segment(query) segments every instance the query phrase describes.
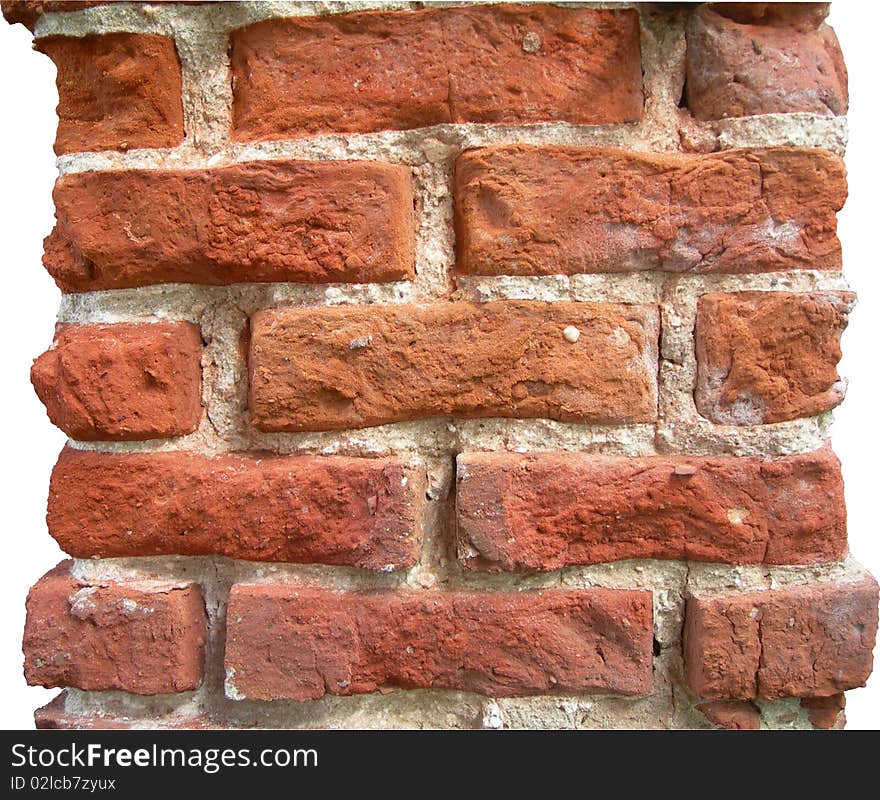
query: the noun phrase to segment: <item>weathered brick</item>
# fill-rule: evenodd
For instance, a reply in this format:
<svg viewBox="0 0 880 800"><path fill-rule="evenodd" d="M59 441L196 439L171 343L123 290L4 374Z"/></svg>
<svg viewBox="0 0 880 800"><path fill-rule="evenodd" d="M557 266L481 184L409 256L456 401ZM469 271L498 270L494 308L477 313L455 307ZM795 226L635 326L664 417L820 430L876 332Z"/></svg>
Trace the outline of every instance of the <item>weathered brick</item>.
<svg viewBox="0 0 880 800"><path fill-rule="evenodd" d="M185 555L218 554L245 560L335 564L382 570L411 567L419 560L420 515L425 489L424 471L396 459L296 456L276 456L258 453L209 457L180 452L140 453L108 453L64 449L52 474L48 513L48 530L66 552L79 558L176 554Z"/></svg>
<svg viewBox="0 0 880 800"><path fill-rule="evenodd" d="M504 593L405 591L340 592L294 585L240 584L232 587L227 616L226 656L227 696L236 699L275 700L315 700L327 694L347 695L371 692L384 687L457 689L498 696L546 693L607 692L634 695L650 692L652 679L652 611L650 591L606 589Z"/></svg>
<svg viewBox="0 0 880 800"><path fill-rule="evenodd" d="M664 456L635 458L578 453L469 453L458 456L456 504L459 554L465 568L481 570L551 570L570 565L599 563L634 558L656 558L739 563L805 563L840 560L846 553L846 525L842 478L838 461L829 448L812 453L778 458L716 456Z"/></svg>
<svg viewBox="0 0 880 800"><path fill-rule="evenodd" d="M70 573L71 561L61 563L33 586L28 597L24 640L25 674L29 684L50 687L68 686L86 690L120 690L145 695L195 690L201 684L207 620L201 590L197 585L141 581L88 583L77 579Z"/></svg>
<svg viewBox="0 0 880 800"><path fill-rule="evenodd" d="M250 363L250 407L253 426L266 431L327 430L362 427L435 416L549 418L572 422L646 422L656 418L657 309L653 307L620 304L511 302L476 304L466 302L310 309L283 308L260 311L251 318ZM562 333L567 326L576 326L582 334L576 342L569 342Z"/></svg>
<svg viewBox="0 0 880 800"><path fill-rule="evenodd" d="M809 719L814 728L823 729L843 729L845 725L845 711L846 701L845 694L841 693L824 697L807 697L801 699L800 705L807 709Z"/></svg>
<svg viewBox="0 0 880 800"><path fill-rule="evenodd" d="M841 262L835 212L842 208L847 193L843 160L822 150L799 148L738 149L708 154L646 154L613 149L512 145L466 151L456 161L454 181L458 271L467 274L502 275L538 275L656 270L693 273L740 273L800 269L839 270Z"/></svg>
<svg viewBox="0 0 880 800"><path fill-rule="evenodd" d="M174 147L184 140L181 67L173 39L162 35L117 33L78 37L53 36L37 40L37 49L47 54L57 66L58 112L59 122L54 150L59 154L81 151L121 150Z"/></svg>
<svg viewBox="0 0 880 800"><path fill-rule="evenodd" d="M846 114L848 104L847 73L836 35L823 21L827 11L827 3L723 3L701 6L691 13L687 26L686 103L696 118L706 120L774 113L807 112L838 115Z"/></svg>
<svg viewBox="0 0 880 800"><path fill-rule="evenodd" d="M836 366L841 357L840 338L855 298L851 293L740 292L702 295L698 301L696 327L697 381L694 400L701 415L715 422L734 425L753 425L779 422L826 412L842 401L845 387L838 375Z"/></svg>
<svg viewBox="0 0 880 800"><path fill-rule="evenodd" d="M638 14L633 10L564 9L547 6L494 5L486 7L359 13L263 21L232 32L233 108L233 136L239 140L287 138L326 132L366 132L387 129L408 129L451 122L528 123L557 120L583 124L633 123L641 118L643 103Z"/></svg>
<svg viewBox="0 0 880 800"><path fill-rule="evenodd" d="M36 360L31 372L32 382L52 421L75 440L138 440L185 435L197 429L201 418L201 361L202 343L198 327L188 323L158 323L152 324L66 325L59 326L53 347Z"/></svg>
<svg viewBox="0 0 880 800"><path fill-rule="evenodd" d="M788 696L823 697L864 685L872 667L872 654L877 628L878 585L872 578L865 577L854 582L828 582L716 597L692 597L687 601L684 637L686 678L691 689L701 697L719 699L775 699Z"/></svg>
<svg viewBox="0 0 880 800"><path fill-rule="evenodd" d="M759 730L761 725L760 712L755 705L746 701L715 700L702 702L695 707L714 725L731 730Z"/></svg>
<svg viewBox="0 0 880 800"><path fill-rule="evenodd" d="M63 291L74 292L131 287L168 282L227 284L239 282L367 282L411 279L414 275L414 225L410 169L397 165L352 161L264 161L207 170L166 171L134 170L67 174L58 181L54 192L57 225L46 241L44 263Z"/></svg>

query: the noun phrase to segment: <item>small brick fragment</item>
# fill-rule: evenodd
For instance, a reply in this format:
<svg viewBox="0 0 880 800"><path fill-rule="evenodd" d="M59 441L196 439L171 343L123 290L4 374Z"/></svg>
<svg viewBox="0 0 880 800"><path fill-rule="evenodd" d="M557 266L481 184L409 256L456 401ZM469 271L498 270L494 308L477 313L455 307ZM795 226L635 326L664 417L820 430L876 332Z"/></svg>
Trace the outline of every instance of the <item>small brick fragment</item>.
<svg viewBox="0 0 880 800"><path fill-rule="evenodd" d="M181 68L173 38L149 34L109 33L79 37L54 36L38 39L36 47L50 57L57 67L58 109L59 122L54 151L59 155L79 151L128 150L136 148L164 148L178 146L184 139Z"/></svg>
<svg viewBox="0 0 880 800"><path fill-rule="evenodd" d="M700 702L696 707L707 719L715 725L730 730L759 730L761 724L760 713L756 706L749 702L743 701L734 701L719 700Z"/></svg>
<svg viewBox="0 0 880 800"><path fill-rule="evenodd" d="M702 295L698 301L696 327L697 382L694 401L701 415L715 422L733 425L756 425L786 421L829 411L842 401L846 387L837 374L837 364L841 357L840 339L855 299L852 293L741 292Z"/></svg>
<svg viewBox="0 0 880 800"><path fill-rule="evenodd" d="M841 693L825 697L806 697L801 699L800 705L808 710L809 719L814 728L826 730L833 729L842 730L845 726L845 710L846 702L845 693Z"/></svg>
<svg viewBox="0 0 880 800"><path fill-rule="evenodd" d="M866 577L853 582L827 582L715 597L691 597L687 602L684 636L685 674L690 688L701 697L709 699L776 699L784 697L824 697L864 685L872 669L872 654L878 623L878 586L874 578Z"/></svg>
<svg viewBox="0 0 880 800"><path fill-rule="evenodd" d="M71 561L60 564L32 587L27 602L27 617L24 636L25 675L29 684L50 687L68 686L91 691L120 690L142 695L179 692L197 689L202 679L207 620L201 590L196 584L174 584L148 581L87 583L71 575Z"/></svg>
<svg viewBox="0 0 880 800"><path fill-rule="evenodd" d="M232 699L313 701L326 695L360 694L388 688L446 688L499 696L551 693L605 692L632 695L649 693L652 681L652 605L649 591L605 589L581 591L470 592L396 591L341 592L293 585L267 584L239 584L232 587L227 615L226 694Z"/></svg>
<svg viewBox="0 0 880 800"><path fill-rule="evenodd" d="M701 5L691 13L687 26L687 56L686 103L696 119L707 120L775 113L809 112L819 114L844 115L848 106L847 72L836 34L823 22L828 4L814 3L723 3Z"/></svg>
<svg viewBox="0 0 880 800"><path fill-rule="evenodd" d="M301 431L357 428L435 416L547 418L572 422L645 422L655 420L658 319L656 307L619 304L511 301L480 304L461 302L412 305L324 308L279 308L257 312L251 319L250 360L250 408L253 425L263 431ZM575 344L565 340L561 331L574 324L584 333ZM352 341L370 343L352 350Z"/></svg>
<svg viewBox="0 0 880 800"><path fill-rule="evenodd" d="M198 327L188 323L157 323L153 324L66 325L59 327L53 347L36 360L31 372L32 382L53 423L75 440L140 440L179 436L195 432L201 418L201 339Z"/></svg>

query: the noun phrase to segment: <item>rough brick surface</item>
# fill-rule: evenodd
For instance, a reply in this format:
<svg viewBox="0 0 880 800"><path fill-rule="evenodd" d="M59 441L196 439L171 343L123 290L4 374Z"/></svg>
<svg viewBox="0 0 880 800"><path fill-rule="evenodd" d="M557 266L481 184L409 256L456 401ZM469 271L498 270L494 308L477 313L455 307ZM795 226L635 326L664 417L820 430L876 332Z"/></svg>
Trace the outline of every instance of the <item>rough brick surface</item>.
<svg viewBox="0 0 880 800"><path fill-rule="evenodd" d="M835 215L846 198L845 168L840 158L824 151L798 148L739 149L709 154L647 154L604 148L541 147L516 145L467 150L456 161L454 183L458 271L468 274L503 275L535 275L658 270L694 273L735 273L801 269L839 269L841 258Z"/></svg>
<svg viewBox="0 0 880 800"><path fill-rule="evenodd" d="M202 344L198 327L188 323L157 323L153 324L63 325L57 330L54 346L36 360L31 372L32 382L52 421L75 440L138 440L171 437L191 433L198 427L202 412L200 363Z"/></svg>
<svg viewBox="0 0 880 800"><path fill-rule="evenodd" d="M551 570L574 564L590 564L633 558L666 558L741 563L803 563L840 560L846 553L846 521L840 464L829 448L814 453L781 458L680 456L634 458L575 453L509 454L465 454L458 456L458 489L456 498L459 555L466 568L489 570Z"/></svg>
<svg viewBox="0 0 880 800"><path fill-rule="evenodd" d="M52 59L57 68L58 108L59 125L55 145L56 154L78 151L123 150L138 148L174 147L184 140L181 69L173 38L147 34L111 33L74 38L50 37L38 40L38 48Z"/></svg>
<svg viewBox="0 0 880 800"><path fill-rule="evenodd" d="M760 713L757 707L750 702L717 700L702 702L697 705L697 709L711 722L715 725L730 730L760 730Z"/></svg>
<svg viewBox="0 0 880 800"><path fill-rule="evenodd" d="M847 73L836 35L823 21L828 5L816 3L773 3L737 4L700 5L690 16L687 27L687 62L686 95L687 106L698 119L709 120L772 113L807 112L838 115L846 114L848 104Z"/></svg>
<svg viewBox="0 0 880 800"><path fill-rule="evenodd" d="M691 597L687 603L685 630L685 659L686 677L691 689L701 697L719 699L773 699L789 696L826 696L864 685L872 667L872 654L877 628L878 585L873 579L866 578L852 583L822 583L711 598Z"/></svg>
<svg viewBox="0 0 880 800"><path fill-rule="evenodd" d="M375 570L413 566L418 560L420 541L420 510L424 495L424 471L396 459L370 459L335 457L290 457L256 453L246 458L233 455L212 458L180 452L119 454L64 449L51 479L48 518L49 531L66 552L77 557L177 554L186 555L219 554L252 561L320 562Z"/></svg>
<svg viewBox="0 0 880 800"><path fill-rule="evenodd" d="M227 617L226 663L228 696L233 698L311 700L330 694L345 695L371 692L382 687L459 689L497 696L543 693L607 692L634 695L649 693L652 681L652 613L650 592L602 589L512 593L457 593L390 591L347 593L287 585L237 585L232 588Z"/></svg>
<svg viewBox="0 0 880 800"><path fill-rule="evenodd" d="M196 689L201 682L207 621L201 591L197 585L148 582L86 584L70 574L71 562L63 562L32 587L27 603L27 618L24 637L25 674L29 684L50 687L68 686L88 690L121 690L143 695L178 692Z"/></svg>
<svg viewBox="0 0 880 800"><path fill-rule="evenodd" d="M66 175L59 180L54 191L57 225L46 241L45 265L63 291L76 292L174 282L217 284L277 281L312 282L362 282L412 279L414 272L414 227L410 170L396 165L351 161L327 162L265 161L209 170L88 172Z"/></svg>
<svg viewBox="0 0 880 800"><path fill-rule="evenodd" d="M700 414L713 421L733 425L752 425L779 422L818 414L830 410L843 400L845 387L839 378L836 366L841 357L840 338L855 298L851 293L742 292L708 294L699 298L695 333L698 370L695 400Z"/></svg>
<svg viewBox="0 0 880 800"><path fill-rule="evenodd" d="M451 122L520 123L560 120L588 125L639 121L643 106L638 14L633 10L566 9L541 6L496 5L486 8L435 9L413 13L373 12L263 21L232 33L232 65L234 81L233 136L240 140L287 138L332 131L353 132L414 128Z"/></svg>
<svg viewBox="0 0 880 800"><path fill-rule="evenodd" d="M263 431L287 431L355 428L433 416L547 418L584 422L636 422L656 419L656 381L657 313L654 307L610 304L519 302L457 303L311 309L282 308L258 312L251 320L250 369L250 406L253 424ZM578 327L580 338L572 343L563 334L568 326Z"/></svg>
<svg viewBox="0 0 880 800"><path fill-rule="evenodd" d="M826 697L807 697L801 699L800 705L808 710L809 719L814 728L823 729L843 729L845 725L845 712L846 700L844 692Z"/></svg>

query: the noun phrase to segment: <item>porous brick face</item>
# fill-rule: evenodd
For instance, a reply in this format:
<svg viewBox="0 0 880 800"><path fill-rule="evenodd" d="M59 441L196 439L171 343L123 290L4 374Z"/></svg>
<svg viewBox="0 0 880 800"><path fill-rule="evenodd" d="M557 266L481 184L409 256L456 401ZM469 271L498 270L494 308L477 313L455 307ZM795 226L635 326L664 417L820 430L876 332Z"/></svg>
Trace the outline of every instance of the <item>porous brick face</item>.
<svg viewBox="0 0 880 800"><path fill-rule="evenodd" d="M516 593L402 592L339 593L320 589L266 585L238 585L231 591L226 653L227 695L233 698L315 700L327 693L345 695L372 692L382 687L459 689L497 696L598 691L629 695L646 694L651 688L652 611L649 592L612 590L525 592Z"/></svg>
<svg viewBox="0 0 880 800"><path fill-rule="evenodd" d="M819 3L721 3L700 5L692 12L687 27L687 63L686 92L687 106L698 119L707 120L785 112L807 112L838 115L846 113L848 104L847 73L835 32L823 22L827 5Z"/></svg>
<svg viewBox="0 0 880 800"><path fill-rule="evenodd" d="M77 38L51 37L39 40L38 47L54 61L57 67L58 111L59 122L55 148L57 154L88 150L128 150L136 148L174 147L184 139L181 68L173 39L162 36L121 34L97 35Z"/></svg>
<svg viewBox="0 0 880 800"><path fill-rule="evenodd" d="M421 510L424 498L424 471L396 459L368 459L260 454L207 457L182 452L113 454L66 449L61 455L51 478L48 517L49 531L66 551L79 558L176 554L187 555L218 554L246 560L338 564L385 571L413 566L419 558Z"/></svg>
<svg viewBox="0 0 880 800"><path fill-rule="evenodd" d="M139 440L167 438L192 433L198 427L202 414L201 391L201 364L202 344L198 328L190 323L153 324L65 325L58 330L53 347L35 361L31 374L35 390L46 406L50 419L74 440Z"/></svg>
<svg viewBox="0 0 880 800"><path fill-rule="evenodd" d="M440 416L547 418L571 422L647 422L656 418L656 348L659 321L656 308L603 304L506 302L481 304L447 303L425 307L404 305L331 309L276 309L258 312L252 319L249 361L251 417L256 427L270 432L358 428L391 422ZM578 330L578 341L569 341L564 333L570 328Z"/></svg>
<svg viewBox="0 0 880 800"><path fill-rule="evenodd" d="M77 579L70 573L70 562L64 562L41 579L31 590L27 604L27 619L24 636L25 674L29 684L51 687L66 686L89 690L121 690L142 695L180 692L197 689L202 679L207 620L201 590L197 585L150 582L132 583L93 583Z"/></svg>
<svg viewBox="0 0 880 800"><path fill-rule="evenodd" d="M695 398L697 407L702 415L716 422L737 425L767 424L815 415L832 409L843 399L844 389L836 368L841 355L839 340L855 297L851 294L797 294L782 292L747 292L730 294L707 294L698 299L695 337L698 371Z"/></svg>
<svg viewBox="0 0 880 800"><path fill-rule="evenodd" d="M95 172L66 175L59 180L54 191L57 225L47 241L44 263L63 291L76 292L178 282L225 284L240 282L359 282L405 280L413 278L413 232L411 178L408 170L394 165L351 161L322 163L284 161L237 165L215 170Z"/></svg>
<svg viewBox="0 0 880 800"><path fill-rule="evenodd" d="M638 18L635 11L504 5L415 12L372 12L260 22L232 33L233 135L240 140L292 138L330 131L359 132L416 128L444 123L530 123L559 120L584 124L632 123L641 119L643 103Z"/></svg>
<svg viewBox="0 0 880 800"><path fill-rule="evenodd" d="M783 458L678 456L632 458L569 453L515 454L464 454L458 457L457 494L458 552L468 569L530 571L635 558L675 558L717 562L790 564L841 560L847 549L842 477L837 458L828 450Z"/></svg>
<svg viewBox="0 0 880 800"><path fill-rule="evenodd" d="M828 583L710 598L694 597L688 601L684 637L686 677L690 688L701 697L724 699L774 699L782 697L826 697L864 684L872 669L872 653L877 630L878 586L872 578L855 583Z"/></svg>
<svg viewBox="0 0 880 800"><path fill-rule="evenodd" d="M499 275L540 275L658 270L687 273L737 273L800 269L839 269L841 248L836 236L835 212L842 207L846 194L844 163L832 154L793 148L734 150L704 155L645 154L600 148L502 146L464 152L455 165L455 193L459 271L468 274Z"/></svg>
<svg viewBox="0 0 880 800"><path fill-rule="evenodd" d="M54 342L34 363L31 380L52 421L70 437L50 478L47 531L72 558L38 581L30 593L24 645L27 681L65 690L34 717L40 728L841 728L845 692L868 680L877 625L878 584L849 556L842 475L829 438L830 412L843 398L840 339L855 300L842 274L836 215L845 202L846 71L823 4L653 4L599 9L545 4L375 5L308 3L2 3L6 18L26 23L58 69L56 226L45 242L44 264L63 293Z"/></svg>

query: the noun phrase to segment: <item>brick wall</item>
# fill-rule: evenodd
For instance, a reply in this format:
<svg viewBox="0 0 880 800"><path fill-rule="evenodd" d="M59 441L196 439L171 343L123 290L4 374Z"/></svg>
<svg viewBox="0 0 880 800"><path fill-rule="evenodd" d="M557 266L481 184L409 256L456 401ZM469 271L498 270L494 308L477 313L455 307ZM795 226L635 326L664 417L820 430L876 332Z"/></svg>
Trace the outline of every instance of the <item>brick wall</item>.
<svg viewBox="0 0 880 800"><path fill-rule="evenodd" d="M2 3L8 20L25 22L59 70L57 224L46 241L44 264L64 292L53 344L34 364L32 382L52 421L70 436L50 480L48 531L73 559L48 572L31 590L24 641L26 679L65 691L35 717L40 727L840 727L844 692L867 681L877 626L877 584L848 554L841 470L829 441L830 412L843 399L839 342L855 299L842 275L835 219L845 200L846 70L821 4L619 6L608 9L530 5L335 4L275 3Z"/></svg>

